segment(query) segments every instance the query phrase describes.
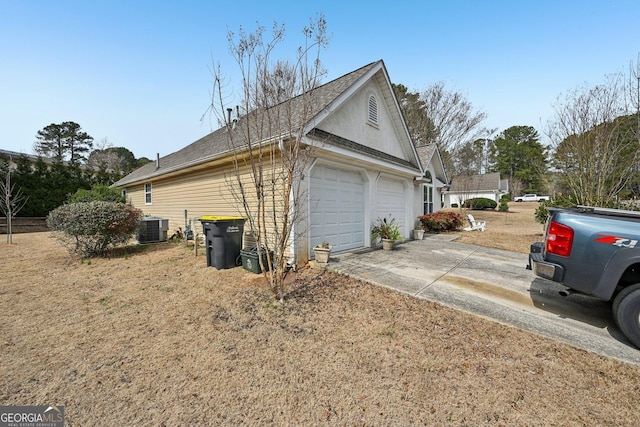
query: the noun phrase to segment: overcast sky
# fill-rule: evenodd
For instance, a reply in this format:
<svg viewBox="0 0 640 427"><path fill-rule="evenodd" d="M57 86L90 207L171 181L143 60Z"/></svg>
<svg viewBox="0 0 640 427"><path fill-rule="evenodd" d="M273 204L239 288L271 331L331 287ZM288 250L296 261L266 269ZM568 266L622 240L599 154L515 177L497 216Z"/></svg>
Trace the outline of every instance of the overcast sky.
<svg viewBox="0 0 640 427"><path fill-rule="evenodd" d="M200 121L210 101L212 63L219 63L232 83L237 67L228 54L227 31L255 30L257 21L269 29L275 20L286 25L287 37L281 48L283 59L291 59L302 40L300 29L321 11L327 20L331 43L322 53L328 81L382 58L393 83L401 83L417 92L441 80L449 90L462 92L471 103L488 114L486 126L501 131L513 125L529 125L541 131L553 114L552 106L558 95L581 85L602 83L606 74L618 72L628 73L630 62L637 60L640 49L640 0L471 1L439 0L380 2L334 1L311 2L259 1L62 1L0 0L0 149L31 153L36 132L49 124L75 120L97 142L106 138L111 145L129 148L138 158L172 153L212 131L210 120Z"/></svg>

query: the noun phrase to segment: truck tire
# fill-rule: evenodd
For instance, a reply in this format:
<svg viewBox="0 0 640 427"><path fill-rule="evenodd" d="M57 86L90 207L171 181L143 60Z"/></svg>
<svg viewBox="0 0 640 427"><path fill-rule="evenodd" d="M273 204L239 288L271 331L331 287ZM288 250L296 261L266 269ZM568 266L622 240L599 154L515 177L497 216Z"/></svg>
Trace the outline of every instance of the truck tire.
<svg viewBox="0 0 640 427"><path fill-rule="evenodd" d="M615 297L612 308L615 321L618 326L623 333L636 347L640 348L640 283L625 288Z"/></svg>

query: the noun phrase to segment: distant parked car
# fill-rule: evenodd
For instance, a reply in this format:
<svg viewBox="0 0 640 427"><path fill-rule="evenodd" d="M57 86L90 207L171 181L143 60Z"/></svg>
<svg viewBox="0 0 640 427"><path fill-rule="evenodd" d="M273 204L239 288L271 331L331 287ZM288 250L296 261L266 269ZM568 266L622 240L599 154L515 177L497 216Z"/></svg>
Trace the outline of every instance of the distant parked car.
<svg viewBox="0 0 640 427"><path fill-rule="evenodd" d="M525 195L514 198L515 202L526 202L535 201L540 202L544 201L549 200L549 196L539 196L536 194L525 194Z"/></svg>

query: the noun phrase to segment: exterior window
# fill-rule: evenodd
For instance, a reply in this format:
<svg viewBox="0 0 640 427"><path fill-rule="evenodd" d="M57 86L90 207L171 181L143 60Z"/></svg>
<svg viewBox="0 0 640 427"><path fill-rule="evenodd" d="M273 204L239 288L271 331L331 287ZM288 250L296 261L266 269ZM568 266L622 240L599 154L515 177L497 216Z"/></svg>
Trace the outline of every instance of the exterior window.
<svg viewBox="0 0 640 427"><path fill-rule="evenodd" d="M369 95L368 102L368 122L377 126L378 124L378 112L377 101L374 95Z"/></svg>
<svg viewBox="0 0 640 427"><path fill-rule="evenodd" d="M147 183L144 185L145 197L145 204L149 205L152 204L152 185L151 183Z"/></svg>
<svg viewBox="0 0 640 427"><path fill-rule="evenodd" d="M424 185L423 188L423 214L433 213L433 186L429 185Z"/></svg>

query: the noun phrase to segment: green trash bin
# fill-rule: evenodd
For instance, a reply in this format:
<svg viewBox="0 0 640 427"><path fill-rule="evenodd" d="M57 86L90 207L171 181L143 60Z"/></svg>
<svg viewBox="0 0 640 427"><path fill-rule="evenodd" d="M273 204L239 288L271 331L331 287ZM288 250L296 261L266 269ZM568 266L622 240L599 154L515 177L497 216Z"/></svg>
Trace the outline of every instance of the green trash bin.
<svg viewBox="0 0 640 427"><path fill-rule="evenodd" d="M207 266L209 267L214 266L218 269L226 269L235 267L240 265L240 253L242 246L242 242L245 218L237 216L204 216L200 218L205 235Z"/></svg>
<svg viewBox="0 0 640 427"><path fill-rule="evenodd" d="M263 272L260 266L260 262L258 258L258 246L254 246L248 249L242 249L241 252L242 266L247 270L257 274ZM269 269L267 257L267 252L265 248L261 248L260 254L262 258L263 264L265 269ZM270 251L270 255L273 262L273 251Z"/></svg>

